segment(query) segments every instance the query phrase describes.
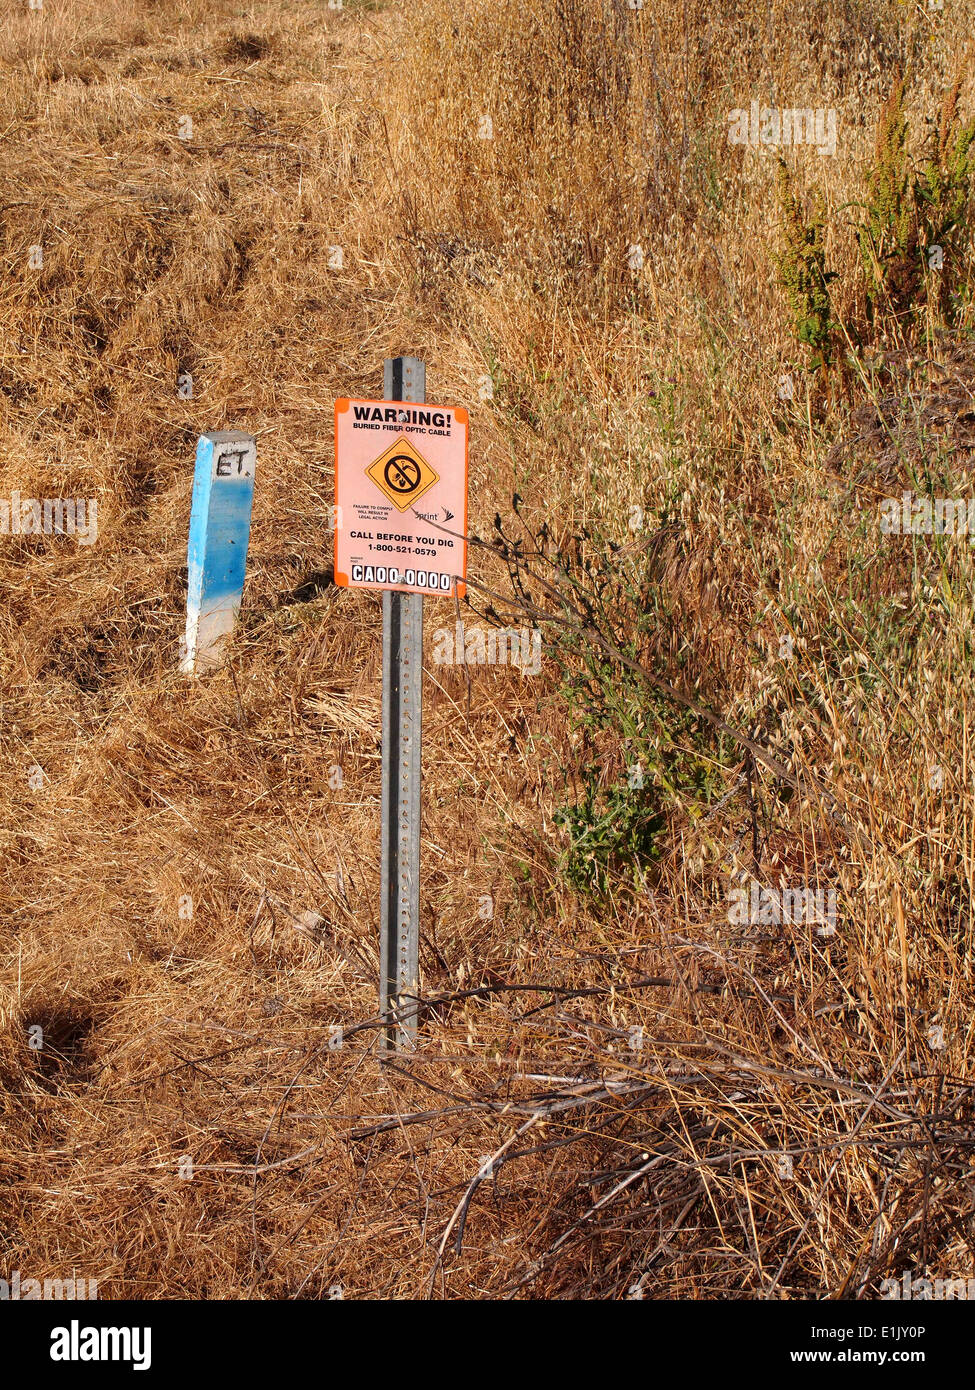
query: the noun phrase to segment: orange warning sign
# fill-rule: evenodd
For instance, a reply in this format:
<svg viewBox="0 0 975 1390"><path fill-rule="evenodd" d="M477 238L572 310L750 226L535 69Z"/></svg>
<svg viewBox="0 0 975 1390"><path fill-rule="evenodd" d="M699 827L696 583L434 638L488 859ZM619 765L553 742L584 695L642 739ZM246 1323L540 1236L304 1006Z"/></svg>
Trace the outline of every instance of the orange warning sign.
<svg viewBox="0 0 975 1390"><path fill-rule="evenodd" d="M469 419L467 409L405 402L342 399L335 406L336 485L335 490L335 583L340 586L462 596L466 592L468 451Z"/></svg>

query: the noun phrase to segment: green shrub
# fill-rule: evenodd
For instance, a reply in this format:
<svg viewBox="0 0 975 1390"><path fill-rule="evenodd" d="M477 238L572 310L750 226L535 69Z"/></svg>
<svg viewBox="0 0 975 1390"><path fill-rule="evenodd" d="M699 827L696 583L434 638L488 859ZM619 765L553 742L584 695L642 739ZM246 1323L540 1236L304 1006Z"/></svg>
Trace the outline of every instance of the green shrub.
<svg viewBox="0 0 975 1390"><path fill-rule="evenodd" d="M833 323L829 285L837 276L826 268L824 242L825 209L821 191L816 187L811 194L809 212L805 211L793 190L786 162L780 159L778 174L779 200L784 246L778 258L779 278L787 296L793 320L795 338L808 349L808 366L811 371L831 364Z"/></svg>

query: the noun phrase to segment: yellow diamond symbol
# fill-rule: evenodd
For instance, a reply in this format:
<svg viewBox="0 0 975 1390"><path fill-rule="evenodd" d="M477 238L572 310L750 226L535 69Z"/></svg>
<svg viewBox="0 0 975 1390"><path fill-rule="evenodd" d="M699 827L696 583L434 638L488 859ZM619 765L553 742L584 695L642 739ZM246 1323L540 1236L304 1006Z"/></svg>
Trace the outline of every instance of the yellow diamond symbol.
<svg viewBox="0 0 975 1390"><path fill-rule="evenodd" d="M365 472L398 510L405 511L410 507L439 480L439 476L417 451L405 436L400 436Z"/></svg>

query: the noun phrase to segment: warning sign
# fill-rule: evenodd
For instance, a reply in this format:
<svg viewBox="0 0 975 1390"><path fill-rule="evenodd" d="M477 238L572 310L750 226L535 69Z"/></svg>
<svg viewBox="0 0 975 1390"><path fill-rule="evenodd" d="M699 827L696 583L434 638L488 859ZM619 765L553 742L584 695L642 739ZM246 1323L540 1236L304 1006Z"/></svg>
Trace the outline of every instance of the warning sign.
<svg viewBox="0 0 975 1390"><path fill-rule="evenodd" d="M335 405L336 486L335 491L335 581L337 585L430 594L465 594L466 571L468 414L466 409L405 402L342 399Z"/></svg>
<svg viewBox="0 0 975 1390"><path fill-rule="evenodd" d="M439 481L439 477L410 443L405 436L401 436L367 471L367 476L371 477L386 497L401 511L406 510L430 488Z"/></svg>

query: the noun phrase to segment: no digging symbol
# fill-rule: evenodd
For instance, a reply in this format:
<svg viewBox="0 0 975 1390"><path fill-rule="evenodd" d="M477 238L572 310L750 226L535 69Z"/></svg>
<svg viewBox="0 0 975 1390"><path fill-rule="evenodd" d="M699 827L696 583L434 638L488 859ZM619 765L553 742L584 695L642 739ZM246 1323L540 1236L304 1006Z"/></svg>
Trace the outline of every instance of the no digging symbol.
<svg viewBox="0 0 975 1390"><path fill-rule="evenodd" d="M395 492L404 494L411 493L418 487L421 479L420 466L409 455L396 455L386 463L384 471L384 479L388 487L392 488Z"/></svg>
<svg viewBox="0 0 975 1390"><path fill-rule="evenodd" d="M401 437L388 449L365 471L386 497L398 510L403 511L410 507L427 491L439 481L439 476L416 450L405 436Z"/></svg>

